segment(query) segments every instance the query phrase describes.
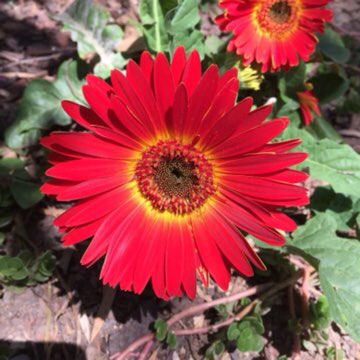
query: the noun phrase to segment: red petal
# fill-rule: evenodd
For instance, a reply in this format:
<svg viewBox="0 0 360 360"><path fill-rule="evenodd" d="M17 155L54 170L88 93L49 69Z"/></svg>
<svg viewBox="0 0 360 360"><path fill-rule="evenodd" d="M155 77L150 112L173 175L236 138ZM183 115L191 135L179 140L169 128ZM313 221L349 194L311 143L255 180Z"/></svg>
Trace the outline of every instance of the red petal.
<svg viewBox="0 0 360 360"><path fill-rule="evenodd" d="M181 286L181 282L183 274L183 263L187 260L183 256L184 252L183 235L182 224L175 220L172 224L170 230L167 240L166 250L165 255L165 271L166 289L169 296L182 296Z"/></svg>
<svg viewBox="0 0 360 360"><path fill-rule="evenodd" d="M179 46L175 49L174 54L171 63L171 68L172 76L174 83L175 87L178 84L181 78L186 62L186 55L185 50L183 46Z"/></svg>
<svg viewBox="0 0 360 360"><path fill-rule="evenodd" d="M183 133L184 125L188 110L188 101L186 89L184 84L180 84L176 90L174 98L174 102L173 107L171 112L171 116L169 116L169 122L168 127L170 132L173 132L174 136L181 138Z"/></svg>
<svg viewBox="0 0 360 360"><path fill-rule="evenodd" d="M111 73L111 81L116 92L120 99L128 109L130 112L137 120L141 124L143 124L150 134L155 134L156 124L153 123L147 112L145 107L141 102L128 80L121 72L117 70L113 70ZM121 119L121 116L118 117Z"/></svg>
<svg viewBox="0 0 360 360"><path fill-rule="evenodd" d="M187 90L188 95L189 99L200 80L201 76L201 61L199 55L197 51L193 50L190 54L185 66L181 82L183 82Z"/></svg>
<svg viewBox="0 0 360 360"><path fill-rule="evenodd" d="M258 153L256 154L246 155L238 159L231 160L221 163L221 172L233 174L234 172L238 174L251 175L263 174L272 173L277 171L282 170L288 167L299 163L305 160L307 156L307 153L297 153L275 154L270 154Z"/></svg>
<svg viewBox="0 0 360 360"><path fill-rule="evenodd" d="M223 254L230 262L235 269L246 276L253 276L253 270L249 263L244 255L241 242L239 242L240 233L238 232L235 233L231 227L220 217L214 212L214 213L207 217L207 224L210 232L216 244L219 249Z"/></svg>
<svg viewBox="0 0 360 360"><path fill-rule="evenodd" d="M131 216L132 212L134 209L134 203L130 201L122 204L121 208L118 208L106 217L106 218L96 232L96 233L90 244L84 254L81 260L81 264L86 265L91 265L106 253L114 235L117 230L122 229L122 224L124 220L127 216Z"/></svg>
<svg viewBox="0 0 360 360"><path fill-rule="evenodd" d="M170 69L169 64L164 54L160 53L155 57L154 70L154 88L157 101L161 113L164 120L168 115L168 113L174 101L174 85ZM164 131L165 130L160 128L159 131Z"/></svg>
<svg viewBox="0 0 360 360"><path fill-rule="evenodd" d="M241 154L248 153L255 150L259 148L282 132L287 126L289 122L287 118L279 119L270 120L260 125L245 132L232 137L228 140L223 143L219 143L213 150L216 155L217 159L229 158L238 156Z"/></svg>
<svg viewBox="0 0 360 360"><path fill-rule="evenodd" d="M143 51L140 58L140 67L143 73L149 84L151 84L151 80L153 69L153 65L154 61L152 57L147 51Z"/></svg>
<svg viewBox="0 0 360 360"><path fill-rule="evenodd" d="M157 262L158 254L158 246L159 240L168 237L166 224L162 221L158 219L154 219L154 221L149 221L146 226L147 227L147 231L143 233L139 240L141 243L137 257L134 275L134 292L141 293L148 282Z"/></svg>
<svg viewBox="0 0 360 360"><path fill-rule="evenodd" d="M248 131L248 130L257 126L264 122L267 117L271 114L272 109L272 105L265 105L260 107L259 107L249 113L245 118L240 120L237 130L238 133Z"/></svg>
<svg viewBox="0 0 360 360"><path fill-rule="evenodd" d="M216 208L217 212L226 218L241 229L263 241L270 244L279 246L284 244L285 240L283 236L280 233L269 227L259 221L257 221L245 211L239 207L234 212L234 202L230 205L218 203Z"/></svg>
<svg viewBox="0 0 360 360"><path fill-rule="evenodd" d="M267 178L263 178L251 176L246 176L234 174L235 175L223 176L221 181L221 185L250 197L259 202L284 206L289 206L304 205L308 203L307 192L304 187L273 180Z"/></svg>
<svg viewBox="0 0 360 360"><path fill-rule="evenodd" d="M57 196L57 200L62 201L67 201L80 199L97 195L115 188L119 187L125 183L129 182L131 175L126 173L124 174L117 174L119 175L103 178L97 178L88 180L72 186L69 186L64 190Z"/></svg>
<svg viewBox="0 0 360 360"><path fill-rule="evenodd" d="M210 231L209 226L210 226L208 221L201 216L197 218L192 217L192 223L196 245L198 249L200 258L205 266L206 270L210 273L212 277L216 282L222 289L226 290L228 286L230 278L230 272L226 267L217 247L215 244L215 241Z"/></svg>
<svg viewBox="0 0 360 360"><path fill-rule="evenodd" d="M128 170L128 164L124 162L118 160L98 159L93 159L83 158L83 159L67 161L67 162L57 164L52 167L45 172L47 176L67 180L78 181L82 181L89 180L95 178L99 178L106 177L118 174L125 171L126 173Z"/></svg>
<svg viewBox="0 0 360 360"><path fill-rule="evenodd" d="M221 144L227 139L232 136L237 129L242 118L245 118L249 112L253 102L252 98L248 97L237 104L215 124L204 141L204 145L210 149L215 147L219 144Z"/></svg>
<svg viewBox="0 0 360 360"><path fill-rule="evenodd" d="M96 115L94 111L86 107L70 101L64 100L60 103L65 112L80 125L89 130L91 126L94 125L104 126L105 122L102 121L100 117Z"/></svg>
<svg viewBox="0 0 360 360"><path fill-rule="evenodd" d="M54 221L54 225L62 227L62 226L71 227L86 224L102 217L112 212L120 206L123 207L126 202L130 201L131 195L128 190L124 190L124 188L117 188L88 199L78 201L77 203L61 215Z"/></svg>
<svg viewBox="0 0 360 360"><path fill-rule="evenodd" d="M196 136L199 129L204 118L208 112L212 104L216 91L218 79L218 69L216 65L211 65L205 72L202 77L189 100L189 109L185 124L183 133L186 138L192 138Z"/></svg>
<svg viewBox="0 0 360 360"><path fill-rule="evenodd" d="M105 218L101 218L96 220L95 221L72 229L67 233L61 239L66 246L73 245L85 240L94 235L97 230L101 225Z"/></svg>
<svg viewBox="0 0 360 360"><path fill-rule="evenodd" d="M194 241L191 235L188 227L183 228L183 246L184 252L183 271L183 275L182 282L184 290L191 300L196 296L196 278L195 255L195 246Z"/></svg>

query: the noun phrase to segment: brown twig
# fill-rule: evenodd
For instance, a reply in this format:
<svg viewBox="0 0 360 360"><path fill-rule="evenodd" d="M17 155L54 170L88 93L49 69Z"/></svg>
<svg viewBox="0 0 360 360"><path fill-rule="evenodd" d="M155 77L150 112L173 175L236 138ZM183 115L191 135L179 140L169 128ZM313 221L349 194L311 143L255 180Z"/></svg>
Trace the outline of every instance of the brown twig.
<svg viewBox="0 0 360 360"><path fill-rule="evenodd" d="M138 358L138 360L145 360L147 359L147 355L150 351L154 342L155 341L151 340L147 342L140 354Z"/></svg>
<svg viewBox="0 0 360 360"><path fill-rule="evenodd" d="M171 317L167 322L169 328L182 319L202 312L217 305L231 303L250 296L261 293L266 289L271 288L257 299L254 300L237 314L219 323L200 328L186 329L178 329L173 331L175 335L189 335L207 333L228 325L232 323L233 321L241 319L249 313L258 302L274 294L280 290L296 282L302 276L302 271L299 271L290 278L276 285L270 284L266 284L255 286L247 290L243 291L215 300L190 307ZM124 360L139 347L145 344L142 354L148 355L148 347L151 348L154 337L154 333L149 333L136 340L126 348L123 352L112 355L110 360Z"/></svg>

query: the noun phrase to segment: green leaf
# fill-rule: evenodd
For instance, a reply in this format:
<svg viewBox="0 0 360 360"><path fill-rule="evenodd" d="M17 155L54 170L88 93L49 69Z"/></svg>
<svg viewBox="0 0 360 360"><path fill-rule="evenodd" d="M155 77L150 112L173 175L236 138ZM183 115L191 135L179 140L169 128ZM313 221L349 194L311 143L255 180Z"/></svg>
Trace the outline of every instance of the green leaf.
<svg viewBox="0 0 360 360"><path fill-rule="evenodd" d="M165 23L164 14L160 4L159 0L141 0L139 6L139 14L141 21L142 28L145 40L149 48L155 52L166 51L168 48L169 38L165 27Z"/></svg>
<svg viewBox="0 0 360 360"><path fill-rule="evenodd" d="M325 55L329 58L338 63L345 63L349 60L350 54L349 50L345 46L340 35L329 27L328 26L325 30L324 34L318 35L319 43L318 41L317 49L321 51Z"/></svg>
<svg viewBox="0 0 360 360"><path fill-rule="evenodd" d="M335 191L341 193L358 197L360 197L360 155L355 152L349 145L343 144L339 144L327 139L322 140L305 146L307 152L309 153L309 157L302 164L302 166L309 166L310 170L310 175L318 179L326 181L331 184Z"/></svg>
<svg viewBox="0 0 360 360"><path fill-rule="evenodd" d="M327 329L330 324L331 320L329 303L327 299L323 294L315 303L311 304L310 308L311 310L312 321L311 321L313 325L316 330L322 330Z"/></svg>
<svg viewBox="0 0 360 360"><path fill-rule="evenodd" d="M262 337L256 333L251 330L250 328L247 328L242 330L240 336L238 337L236 345L239 350L243 352L255 351L257 352L262 350L264 346L264 342Z"/></svg>
<svg viewBox="0 0 360 360"><path fill-rule="evenodd" d="M340 193L335 193L331 187L317 187L314 192L310 199L310 203L309 207L316 212L324 212L335 220L337 224L337 229L342 230L346 230L351 226L355 225L354 221L356 216L360 211L360 203L358 199L350 197L347 197Z"/></svg>
<svg viewBox="0 0 360 360"><path fill-rule="evenodd" d="M5 238L5 233L4 232L0 232L0 246L2 246L4 244L6 237Z"/></svg>
<svg viewBox="0 0 360 360"><path fill-rule="evenodd" d="M189 52L195 48L198 52L201 59L205 57L206 50L204 42L204 36L201 31L194 29L196 30L176 33L171 42L170 47L170 51L171 49L172 53L177 46L184 46L186 52Z"/></svg>
<svg viewBox="0 0 360 360"><path fill-rule="evenodd" d="M224 343L220 340L216 340L208 347L205 353L205 356L207 359L214 360L225 351L225 347Z"/></svg>
<svg viewBox="0 0 360 360"><path fill-rule="evenodd" d="M290 124L281 135L281 139L298 138L302 138L302 144L296 148L296 151L304 151L308 153L308 157L305 161L298 165L299 168L309 167L311 176L318 179L330 183L336 192L351 196L360 197L360 155L355 152L349 145L336 143L328 139L317 140L308 132L297 128L291 121Z"/></svg>
<svg viewBox="0 0 360 360"><path fill-rule="evenodd" d="M312 78L310 81L313 85L314 89L313 90L314 94L318 99L320 104L324 104L336 99L343 95L348 89L350 84L349 80L343 77L336 73L322 73Z"/></svg>
<svg viewBox="0 0 360 360"><path fill-rule="evenodd" d="M166 342L169 348L171 349L175 349L177 345L177 340L176 335L172 332L168 332L166 338Z"/></svg>
<svg viewBox="0 0 360 360"><path fill-rule="evenodd" d="M95 3L91 0L76 0L67 8L65 12L55 18L63 22L63 30L71 32L71 37L73 41L77 42L77 47L80 58L87 60L91 59L97 53L101 61L94 69L94 73L105 78L109 76L110 72L113 68L121 68L125 66L126 62L120 53L115 54L116 46L123 37L123 30L116 24L107 25L110 19L110 14L105 8Z"/></svg>
<svg viewBox="0 0 360 360"><path fill-rule="evenodd" d="M0 228L6 227L8 225L12 222L14 215L11 211L7 212L4 212L0 213Z"/></svg>
<svg viewBox="0 0 360 360"><path fill-rule="evenodd" d="M55 125L69 125L72 121L62 109L60 104L63 99L78 101L82 98L80 93L82 84L77 77L77 66L76 62L64 62L60 67L58 73L57 80L53 82L39 79L29 83L25 90L16 114L15 120L5 133L5 142L10 148L17 149L35 144L41 134L41 130L45 130L49 129Z"/></svg>
<svg viewBox="0 0 360 360"><path fill-rule="evenodd" d="M297 92L306 90L305 84L306 72L306 66L304 62L300 62L299 66L291 68L288 72L281 73L280 83L282 83L281 89L284 91L281 94L282 96L285 95L294 99L297 99Z"/></svg>
<svg viewBox="0 0 360 360"><path fill-rule="evenodd" d="M170 11L178 6L178 0L160 0L160 4L163 14L167 14Z"/></svg>
<svg viewBox="0 0 360 360"><path fill-rule="evenodd" d="M220 39L219 37L214 35L209 35L205 40L205 45L206 51L208 55L212 54L216 54L220 53L221 49L225 48L226 46L226 41L223 40L225 39ZM235 65L235 60L234 63Z"/></svg>
<svg viewBox="0 0 360 360"><path fill-rule="evenodd" d="M0 207L4 208L4 209L12 205L13 201L13 200L10 193L9 194L8 186L3 186L5 187L0 187Z"/></svg>
<svg viewBox="0 0 360 360"><path fill-rule="evenodd" d="M3 256L0 256L0 274L6 277L8 277L14 280L20 280L26 278L27 274L24 264L20 258L16 257L6 256L7 255Z"/></svg>
<svg viewBox="0 0 360 360"><path fill-rule="evenodd" d="M159 319L155 321L154 327L156 332L155 335L157 340L160 341L166 340L164 339L166 338L168 331L168 324L162 320L160 319Z"/></svg>
<svg viewBox="0 0 360 360"><path fill-rule="evenodd" d="M17 170L14 174L10 187L11 194L20 207L25 209L29 208L38 202L42 199L44 195L39 191L39 184L35 183L28 175L25 170Z"/></svg>
<svg viewBox="0 0 360 360"><path fill-rule="evenodd" d="M343 139L330 123L327 120L320 116L316 116L313 122L306 127L307 132L308 131L317 138L320 139L328 138L329 139L339 143L344 141L343 140Z"/></svg>
<svg viewBox="0 0 360 360"><path fill-rule="evenodd" d="M237 339L240 335L240 330L238 328L238 324L237 322L233 322L229 327L227 331L227 339L230 341L237 340Z"/></svg>
<svg viewBox="0 0 360 360"><path fill-rule="evenodd" d="M352 88L351 88L345 99L344 108L349 112L359 113L360 111L360 93L354 89Z"/></svg>
<svg viewBox="0 0 360 360"><path fill-rule="evenodd" d="M236 345L239 350L243 352L254 351L261 351L264 346L264 342L262 336L260 335L264 333L264 328L261 317L257 316L246 316L238 325L238 329L240 334L237 340Z"/></svg>
<svg viewBox="0 0 360 360"><path fill-rule="evenodd" d="M323 214L318 214L303 226L299 227L292 235L292 239L288 240L288 246L290 250L301 251L306 258L314 265L318 267L320 280L322 289L329 303L330 313L333 319L347 331L353 337L355 341L360 341L360 323L358 320L360 316L360 286L359 282L360 274L360 268L358 264L360 256L360 242L338 237L335 232L336 228L336 221L330 217Z"/></svg>
<svg viewBox="0 0 360 360"><path fill-rule="evenodd" d="M15 170L20 169L24 167L24 161L15 157L13 158L4 158L0 160L0 176L6 176L12 174Z"/></svg>
<svg viewBox="0 0 360 360"><path fill-rule="evenodd" d="M199 23L200 19L198 5L198 0L179 0L179 3L177 7L171 10L166 14L165 19L166 30L171 34L174 35L180 32L183 32L188 29L192 29Z"/></svg>
<svg viewBox="0 0 360 360"><path fill-rule="evenodd" d="M56 260L55 256L50 252L52 251L47 251L41 255L37 260L38 265L37 269L37 273L41 275L47 279L52 275L54 270L55 270Z"/></svg>

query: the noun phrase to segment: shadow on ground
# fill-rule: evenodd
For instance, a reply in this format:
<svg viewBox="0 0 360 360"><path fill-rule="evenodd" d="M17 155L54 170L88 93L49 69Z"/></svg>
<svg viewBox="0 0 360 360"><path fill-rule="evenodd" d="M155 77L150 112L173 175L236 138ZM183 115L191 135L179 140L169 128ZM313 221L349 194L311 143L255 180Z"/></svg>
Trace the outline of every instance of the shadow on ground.
<svg viewBox="0 0 360 360"><path fill-rule="evenodd" d="M8 341L0 340L0 359L19 360L86 360L86 356L83 350L74 344L67 343L45 342L31 342L33 341L24 342Z"/></svg>

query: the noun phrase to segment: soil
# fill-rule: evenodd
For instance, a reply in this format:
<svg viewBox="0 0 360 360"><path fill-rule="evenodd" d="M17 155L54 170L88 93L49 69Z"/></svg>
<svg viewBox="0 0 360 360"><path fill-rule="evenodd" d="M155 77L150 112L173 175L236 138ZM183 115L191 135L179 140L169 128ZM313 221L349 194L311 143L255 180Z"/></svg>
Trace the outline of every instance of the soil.
<svg viewBox="0 0 360 360"><path fill-rule="evenodd" d="M172 300L168 302L157 299L149 288L140 296L103 287L98 279L100 268L99 263L88 270L78 264L85 245L63 248L60 243L60 236L51 221L62 209L55 208L52 200L44 200L42 204L34 210L28 219L28 232L31 240L39 249L53 249L58 261L58 266L52 281L24 289L19 293L4 291L0 301L0 345L6 345L16 352L16 360L40 359L97 360L108 359L142 335L148 333L155 320L160 317L164 318L190 306L191 302L185 298ZM0 2L0 134L13 119L17 105L26 84L34 78L53 79L60 62L76 55L76 48L67 34L60 31L60 25L53 19L53 15L61 13L71 0L14 0ZM288 298L285 294L275 299L276 303L264 317L266 346L261 353L241 353L236 350L221 359L275 359L281 355L290 356L293 348L293 334L288 330L289 314ZM152 348L151 359L201 359L208 343L208 335L197 335L189 337L179 337L176 351L157 345ZM360 1L335 0L332 4L335 24L346 33L360 32ZM332 117L333 123L348 143L360 152L360 114L344 114ZM333 346L338 349L342 349L347 359L360 359L360 347L338 328L334 326L329 329L325 347ZM135 35L126 25L129 16L133 16L135 5L130 1L100 0L110 11L114 19L125 27L125 40ZM223 295L216 287L205 289L200 283L196 303ZM315 348L301 351L300 359L325 359L324 353ZM241 278L234 276L228 293L248 286ZM184 322L182 326L201 326L207 320L201 315ZM92 335L99 326L100 330L94 340ZM115 296L110 305L105 302Z"/></svg>

